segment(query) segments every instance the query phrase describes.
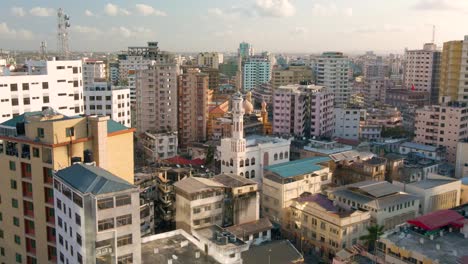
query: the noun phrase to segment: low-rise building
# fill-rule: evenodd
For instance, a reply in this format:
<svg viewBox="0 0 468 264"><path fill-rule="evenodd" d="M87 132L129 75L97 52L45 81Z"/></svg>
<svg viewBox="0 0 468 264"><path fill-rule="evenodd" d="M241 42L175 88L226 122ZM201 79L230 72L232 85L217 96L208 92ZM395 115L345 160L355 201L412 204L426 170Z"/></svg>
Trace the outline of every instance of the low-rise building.
<svg viewBox="0 0 468 264"><path fill-rule="evenodd" d="M334 116L335 120L334 125L333 137L356 140L360 139L359 138L359 130L360 126L361 116L365 116L365 110L354 108L334 108Z"/></svg>
<svg viewBox="0 0 468 264"><path fill-rule="evenodd" d="M434 174L429 174L425 179L420 181L406 184L397 181L393 181L393 184L399 187L401 191L416 195L420 198L420 214L424 215L439 210L446 209L450 209L460 205L461 181L456 179Z"/></svg>
<svg viewBox="0 0 468 264"><path fill-rule="evenodd" d="M329 167L330 158L326 157L313 157L265 167L265 172L262 190L262 201L263 215L268 218L273 222L283 225L286 223L288 207L293 203L293 199L297 198L305 192L314 194L321 192L324 185L331 183L332 177Z"/></svg>
<svg viewBox="0 0 468 264"><path fill-rule="evenodd" d="M460 178L462 178L468 176L468 141L457 142L457 151L455 167L455 177Z"/></svg>
<svg viewBox="0 0 468 264"><path fill-rule="evenodd" d="M371 223L383 226L385 230L391 229L409 219L413 218L418 215L419 197L400 191L398 187L386 181L365 181L357 183L343 186L328 191L329 197L339 206L351 209L352 208L369 211L371 215Z"/></svg>
<svg viewBox="0 0 468 264"><path fill-rule="evenodd" d="M349 151L341 153L329 155L334 160L335 164L333 172L333 181L335 184L342 185L372 180L377 181L381 181L385 180L386 166L387 160L384 158L374 156L372 153L366 152Z"/></svg>
<svg viewBox="0 0 468 264"><path fill-rule="evenodd" d="M361 140L368 141L375 141L380 140L381 137L382 127L381 125L374 124L370 124L363 122L361 122L359 129L359 137Z"/></svg>
<svg viewBox="0 0 468 264"><path fill-rule="evenodd" d="M177 155L178 139L177 132L167 132L155 133L145 132L139 135L140 140L139 143L142 147L147 159L154 161L162 160L174 157Z"/></svg>
<svg viewBox="0 0 468 264"><path fill-rule="evenodd" d="M340 143L336 141L320 140L309 140L309 141L303 148L303 149L299 151L300 158L306 158L316 156L328 156L332 154L339 153L352 150L352 146Z"/></svg>
<svg viewBox="0 0 468 264"><path fill-rule="evenodd" d="M405 142L399 146L399 153L403 155L406 155L410 153L418 153L421 157L429 159L437 160L441 160L442 158L442 153L441 148L439 148L435 146L426 145L413 142Z"/></svg>
<svg viewBox="0 0 468 264"><path fill-rule="evenodd" d="M383 106L385 107L368 109L366 113L365 122L369 125L379 125L385 128L392 128L402 126L402 116L400 111L396 108L391 107L387 106Z"/></svg>
<svg viewBox="0 0 468 264"><path fill-rule="evenodd" d="M330 257L343 248L350 248L358 243L361 236L367 233L366 229L370 224L371 217L369 211L357 210L335 206L333 201L330 200L325 196L321 194L305 195L295 199L289 208L290 212L288 221L286 224L286 229L290 236L299 238L303 240L305 250L312 249L324 256Z"/></svg>
<svg viewBox="0 0 468 264"><path fill-rule="evenodd" d="M57 253L60 263L103 263L115 261L119 263L141 263L140 230L140 204L138 188L119 177L114 175L107 171L95 166L78 163L67 168L57 171L54 176L54 184L56 236Z"/></svg>

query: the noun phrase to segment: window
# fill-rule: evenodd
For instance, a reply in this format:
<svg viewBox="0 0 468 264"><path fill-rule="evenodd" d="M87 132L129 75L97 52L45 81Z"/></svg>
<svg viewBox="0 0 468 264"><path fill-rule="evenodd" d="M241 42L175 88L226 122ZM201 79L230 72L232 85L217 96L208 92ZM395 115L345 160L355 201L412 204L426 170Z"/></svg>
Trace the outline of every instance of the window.
<svg viewBox="0 0 468 264"><path fill-rule="evenodd" d="M16 262L18 263L22 263L22 255L17 253L15 255Z"/></svg>
<svg viewBox="0 0 468 264"><path fill-rule="evenodd" d="M118 237L117 240L117 247L119 247L132 244L132 234L128 234L128 235Z"/></svg>
<svg viewBox="0 0 468 264"><path fill-rule="evenodd" d="M23 82L22 87L23 92L25 90L29 90L29 83L24 83Z"/></svg>
<svg viewBox="0 0 468 264"><path fill-rule="evenodd" d="M117 207L131 204L131 196L129 195L124 195L120 196L117 196L116 199L116 205Z"/></svg>
<svg viewBox="0 0 468 264"><path fill-rule="evenodd" d="M83 201L82 197L77 194L74 192L72 193L73 197L73 202L80 207L83 208Z"/></svg>
<svg viewBox="0 0 468 264"><path fill-rule="evenodd" d="M133 255L131 254L127 254L129 255L126 255L118 257L118 262L116 263L121 264L129 264L133 263Z"/></svg>
<svg viewBox="0 0 468 264"><path fill-rule="evenodd" d="M14 208L18 208L18 200L14 199L12 199L12 207Z"/></svg>
<svg viewBox="0 0 468 264"><path fill-rule="evenodd" d="M250 161L251 165L255 165L255 158L251 158L251 163Z"/></svg>
<svg viewBox="0 0 468 264"><path fill-rule="evenodd" d="M81 247L82 243L82 239L80 234L76 233L76 240L77 242Z"/></svg>
<svg viewBox="0 0 468 264"><path fill-rule="evenodd" d="M14 242L19 245L21 244L21 240L19 236L18 235L14 235Z"/></svg>
<svg viewBox="0 0 468 264"><path fill-rule="evenodd" d="M74 128L72 127L68 128L66 128L66 135L67 137L71 137L74 136Z"/></svg>
<svg viewBox="0 0 468 264"><path fill-rule="evenodd" d="M20 226L19 218L15 217L13 217L13 224L18 227Z"/></svg>
<svg viewBox="0 0 468 264"><path fill-rule="evenodd" d="M81 226L81 216L79 214L75 213L75 223L79 226Z"/></svg>
<svg viewBox="0 0 468 264"><path fill-rule="evenodd" d="M16 191L17 187L17 182L14 180L10 180L10 183L11 189L15 189Z"/></svg>
<svg viewBox="0 0 468 264"><path fill-rule="evenodd" d="M197 214L201 212L201 208L193 208L193 214Z"/></svg>
<svg viewBox="0 0 468 264"><path fill-rule="evenodd" d="M48 89L49 87L48 82L42 82L42 89Z"/></svg>
<svg viewBox="0 0 468 264"><path fill-rule="evenodd" d="M16 163L13 161L9 161L9 167L11 171L16 171Z"/></svg>
<svg viewBox="0 0 468 264"><path fill-rule="evenodd" d="M40 156L40 152L38 148L33 147L33 157L39 158L38 157Z"/></svg>
<svg viewBox="0 0 468 264"><path fill-rule="evenodd" d="M44 138L44 129L42 128L37 128L37 137L42 138Z"/></svg>
<svg viewBox="0 0 468 264"><path fill-rule="evenodd" d="M132 224L132 216L131 214L127 214L127 215L120 216L116 218L117 223L117 227Z"/></svg>
<svg viewBox="0 0 468 264"><path fill-rule="evenodd" d="M114 206L114 202L113 198L106 198L98 200L98 209L101 210L111 208L115 207Z"/></svg>
<svg viewBox="0 0 468 264"><path fill-rule="evenodd" d="M4 238L4 234L2 229L0 229L0 238Z"/></svg>
<svg viewBox="0 0 468 264"><path fill-rule="evenodd" d="M49 96L43 96L43 103L49 103L49 101L50 103Z"/></svg>
<svg viewBox="0 0 468 264"><path fill-rule="evenodd" d="M114 219L112 218L107 218L109 219L100 220L98 223L98 231L103 231L109 229L114 228Z"/></svg>
<svg viewBox="0 0 468 264"><path fill-rule="evenodd" d="M23 104L26 105L30 105L30 99L28 96L27 98L23 98Z"/></svg>
<svg viewBox="0 0 468 264"><path fill-rule="evenodd" d="M10 84L10 91L18 91L18 85L16 84Z"/></svg>

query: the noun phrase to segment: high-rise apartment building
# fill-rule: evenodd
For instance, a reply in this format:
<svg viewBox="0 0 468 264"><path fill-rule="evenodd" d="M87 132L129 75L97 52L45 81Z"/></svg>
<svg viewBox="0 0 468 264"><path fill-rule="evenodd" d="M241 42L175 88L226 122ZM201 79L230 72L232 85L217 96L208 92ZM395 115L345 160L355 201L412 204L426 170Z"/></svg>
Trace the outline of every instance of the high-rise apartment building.
<svg viewBox="0 0 468 264"><path fill-rule="evenodd" d="M448 162L455 164L456 160L457 148L458 142L466 140L468 137L468 103L450 102L440 105L426 106L426 107L416 110L415 125L415 142L445 148L445 157Z"/></svg>
<svg viewBox="0 0 468 264"><path fill-rule="evenodd" d="M114 86L107 82L95 82L91 85L87 85L84 89L85 115L97 115L108 116L113 120L127 127L131 127L131 116L130 93L130 89L122 86Z"/></svg>
<svg viewBox="0 0 468 264"><path fill-rule="evenodd" d="M382 79L386 77L386 76L389 71L389 65L384 62L382 57L376 57L375 59L371 60L367 60L364 62L363 73L365 79L376 78Z"/></svg>
<svg viewBox="0 0 468 264"><path fill-rule="evenodd" d="M450 97L450 100L462 102L468 102L468 35L462 40L445 42L443 46L440 71L440 79L439 102L447 101L443 97Z"/></svg>
<svg viewBox="0 0 468 264"><path fill-rule="evenodd" d="M0 78L0 123L27 112L40 111L50 107L66 115L75 115L84 113L83 96L82 63L80 60L74 61L60 61L54 60L50 61L26 61L24 71L4 71Z"/></svg>
<svg viewBox="0 0 468 264"><path fill-rule="evenodd" d="M265 56L252 56L245 59L242 64L242 82L244 91L249 91L255 88L260 86L262 84L267 83L271 80L272 66L269 57Z"/></svg>
<svg viewBox="0 0 468 264"><path fill-rule="evenodd" d="M185 73L178 76L178 126L179 144L184 147L188 146L188 143L205 141L207 138L207 125L209 112L208 110L212 95L212 90L208 90L208 75L203 73L197 68L188 68Z"/></svg>
<svg viewBox="0 0 468 264"><path fill-rule="evenodd" d="M67 168L57 171L54 176L54 185L56 236L57 255L60 263L141 263L140 207L139 191L137 187L105 170L96 166L77 163Z"/></svg>
<svg viewBox="0 0 468 264"><path fill-rule="evenodd" d="M177 131L178 127L177 120L177 84L178 66L173 63L159 63L144 70L137 71L136 86L137 103L136 104L136 127L138 133L150 132L153 133Z"/></svg>
<svg viewBox="0 0 468 264"><path fill-rule="evenodd" d="M94 83L95 82L102 82L106 81L107 75L107 66L105 62L101 60L89 59L90 58L85 58L81 61L83 61L83 85L86 89L86 87L91 87Z"/></svg>
<svg viewBox="0 0 468 264"><path fill-rule="evenodd" d="M325 136L331 136L333 132L334 121L333 108L334 96L331 90L321 86L311 85L291 85L281 86L274 91L273 98L273 134L307 137L307 138Z"/></svg>
<svg viewBox="0 0 468 264"><path fill-rule="evenodd" d="M222 58L224 58L222 53L214 52L203 52L198 54L197 59L197 65L202 67L206 67L210 68L219 69L219 65L223 63L224 59Z"/></svg>
<svg viewBox="0 0 468 264"><path fill-rule="evenodd" d="M350 62L349 59L340 52L325 52L320 56L316 58L316 81L317 85L320 85L328 88L334 95L334 106L343 106L347 104L350 98L351 94L351 87L349 83Z"/></svg>
<svg viewBox="0 0 468 264"><path fill-rule="evenodd" d="M404 70L404 84L406 89L421 92L426 92L431 94L431 103L437 103L438 94L440 61L441 52L437 50L436 44L428 43L420 50L405 50L405 57L406 60Z"/></svg>
<svg viewBox="0 0 468 264"><path fill-rule="evenodd" d="M391 86L391 81L387 79L378 77L370 77L365 80L363 93L365 106L368 108L383 105L385 102L386 95L386 91L387 91L389 86Z"/></svg>
<svg viewBox="0 0 468 264"><path fill-rule="evenodd" d="M241 42L239 45L238 54L242 59L247 58L254 55L254 48L250 44L245 42Z"/></svg>
<svg viewBox="0 0 468 264"><path fill-rule="evenodd" d="M56 247L56 225L54 207L53 171L63 169L71 165L75 162L94 163L98 166L133 184L133 129L129 129L107 117L71 117L55 114L51 110L42 112L26 113L2 123L0 131L0 173L6 177L0 177L0 194L2 201L0 205L1 222L0 227L0 250L6 254L0 254L0 263L45 263L56 262L58 254Z"/></svg>
<svg viewBox="0 0 468 264"><path fill-rule="evenodd" d="M295 84L299 84L302 82L312 82L312 70L310 67L303 65L291 65L287 67L289 68L283 69L279 68L272 71L271 84L274 89L284 85Z"/></svg>
<svg viewBox="0 0 468 264"><path fill-rule="evenodd" d="M334 124L333 137L348 139L355 140L359 140L359 133L360 123L361 117L365 117L365 110L356 108L334 108Z"/></svg>

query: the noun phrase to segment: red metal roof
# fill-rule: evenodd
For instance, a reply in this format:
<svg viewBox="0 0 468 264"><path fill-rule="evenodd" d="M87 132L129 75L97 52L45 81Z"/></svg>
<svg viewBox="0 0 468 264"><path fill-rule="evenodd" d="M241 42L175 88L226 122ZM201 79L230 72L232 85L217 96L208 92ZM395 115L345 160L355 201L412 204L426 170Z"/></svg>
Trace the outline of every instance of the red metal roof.
<svg viewBox="0 0 468 264"><path fill-rule="evenodd" d="M185 158L178 156L177 156L170 158L162 161L164 162L173 164L186 165L193 165L197 166L204 165L205 161L201 159L197 159L189 160Z"/></svg>
<svg viewBox="0 0 468 264"><path fill-rule="evenodd" d="M465 218L457 212L452 210L439 210L407 221L408 223L416 226L428 231L437 229L445 226L452 225L456 226L459 221Z"/></svg>

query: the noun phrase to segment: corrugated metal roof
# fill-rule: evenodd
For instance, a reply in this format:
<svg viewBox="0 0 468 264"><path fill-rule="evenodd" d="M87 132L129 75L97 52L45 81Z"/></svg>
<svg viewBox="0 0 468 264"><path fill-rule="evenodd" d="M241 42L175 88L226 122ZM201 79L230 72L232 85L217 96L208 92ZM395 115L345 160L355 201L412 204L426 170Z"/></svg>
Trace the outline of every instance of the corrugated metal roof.
<svg viewBox="0 0 468 264"><path fill-rule="evenodd" d="M465 218L457 212L453 210L440 210L406 221L409 223L417 226L426 230L434 230L443 227L447 226L460 220Z"/></svg>
<svg viewBox="0 0 468 264"><path fill-rule="evenodd" d="M187 193L193 193L200 192L215 188L219 188L226 187L222 184L214 181L213 180L199 177L188 177L174 183L175 187L180 189Z"/></svg>
<svg viewBox="0 0 468 264"><path fill-rule="evenodd" d="M121 124L111 119L110 118L107 122L107 127L108 133L111 133L123 130L127 130L128 128Z"/></svg>
<svg viewBox="0 0 468 264"><path fill-rule="evenodd" d="M332 160L328 157L313 157L311 158L302 159L274 165L265 167L265 170L271 171L280 176L285 178L290 177L312 173L319 170L323 169L324 167L316 164L326 162Z"/></svg>
<svg viewBox="0 0 468 264"><path fill-rule="evenodd" d="M123 179L101 168L93 166L78 163L56 172L55 175L73 188L84 194L91 193L95 195L120 191L131 189L136 187Z"/></svg>
<svg viewBox="0 0 468 264"><path fill-rule="evenodd" d="M405 147L409 148L422 150L425 151L432 151L430 152L436 151L437 147L433 146L430 146L413 142L403 142L405 143L401 144L401 147Z"/></svg>

